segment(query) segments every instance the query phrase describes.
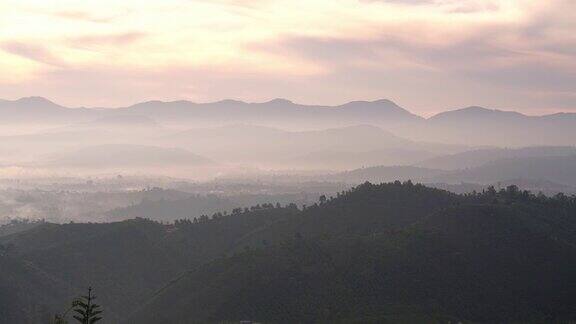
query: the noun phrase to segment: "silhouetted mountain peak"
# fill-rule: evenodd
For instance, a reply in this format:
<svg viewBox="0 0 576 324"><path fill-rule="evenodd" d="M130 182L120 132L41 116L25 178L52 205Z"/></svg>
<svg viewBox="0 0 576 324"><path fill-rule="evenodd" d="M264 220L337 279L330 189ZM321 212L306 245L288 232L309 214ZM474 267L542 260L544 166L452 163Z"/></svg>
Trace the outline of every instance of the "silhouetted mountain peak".
<svg viewBox="0 0 576 324"><path fill-rule="evenodd" d="M213 103L216 104L233 105L242 105L247 104L244 102L239 100L229 99L224 99Z"/></svg>
<svg viewBox="0 0 576 324"><path fill-rule="evenodd" d="M151 106L158 106L166 104L166 102L158 100L149 100L151 101L147 101L134 104L128 107L129 108L150 107Z"/></svg>
<svg viewBox="0 0 576 324"><path fill-rule="evenodd" d="M169 101L153 100L152 100L140 103L138 103L128 107L129 108L133 108L150 107L154 108L159 107L180 106L185 105L193 105L196 103L189 101L185 100Z"/></svg>
<svg viewBox="0 0 576 324"><path fill-rule="evenodd" d="M416 115L401 107L392 101L387 99L381 99L373 101L353 101L342 105L337 107L349 111L353 111L357 113L379 116L384 116L388 118L391 116L405 118L407 117L411 119L424 119L421 117Z"/></svg>
<svg viewBox="0 0 576 324"><path fill-rule="evenodd" d="M342 105L339 107L351 107L366 106L370 107L389 108L399 108L403 110L405 110L392 101L387 99L378 99L380 100L370 101L364 101L362 100L352 101Z"/></svg>
<svg viewBox="0 0 576 324"><path fill-rule="evenodd" d="M542 116L543 119L548 120L552 120L563 121L561 120L567 121L571 121L575 119L576 119L576 113L560 112L558 113L556 113Z"/></svg>
<svg viewBox="0 0 576 324"><path fill-rule="evenodd" d="M63 107L43 97L37 96L32 96L30 97L24 97L11 102L12 103L18 106L27 107L36 107L63 108Z"/></svg>
<svg viewBox="0 0 576 324"><path fill-rule="evenodd" d="M464 118L500 117L509 118L521 118L528 117L518 112L512 111L508 111L496 109L491 109L483 107L477 106L472 106L464 108L448 111L437 114L430 118L430 120L448 120Z"/></svg>
<svg viewBox="0 0 576 324"><path fill-rule="evenodd" d="M472 106L461 109L461 112L472 114L504 114L524 116L520 113L512 111L508 111L496 109L491 109L483 107L477 106Z"/></svg>
<svg viewBox="0 0 576 324"><path fill-rule="evenodd" d="M56 105L53 102L43 97L37 96L32 96L28 97L23 97L15 101L16 102L21 103L25 103L44 104L51 104Z"/></svg>
<svg viewBox="0 0 576 324"><path fill-rule="evenodd" d="M269 104L277 106L284 105L293 105L295 104L291 101L287 99L281 98L276 98L264 103L265 104Z"/></svg>
<svg viewBox="0 0 576 324"><path fill-rule="evenodd" d="M479 106L468 106L470 107L466 107L459 110L462 112L471 113L488 113L495 112L498 110L492 109L491 109Z"/></svg>

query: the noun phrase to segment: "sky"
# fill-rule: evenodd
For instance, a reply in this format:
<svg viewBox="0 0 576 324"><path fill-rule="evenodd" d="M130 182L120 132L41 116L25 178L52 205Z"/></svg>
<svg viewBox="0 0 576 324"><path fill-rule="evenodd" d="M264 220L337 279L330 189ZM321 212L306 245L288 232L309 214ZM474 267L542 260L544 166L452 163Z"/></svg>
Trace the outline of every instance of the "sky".
<svg viewBox="0 0 576 324"><path fill-rule="evenodd" d="M256 102L285 97L298 103L335 105L354 100L389 99L420 115L474 105L539 114L576 110L576 1L572 0L122 0L81 1L77 0L1 0L0 8L0 98L11 99L27 96L43 96L66 106L117 107L149 100L188 100L200 102L234 99Z"/></svg>

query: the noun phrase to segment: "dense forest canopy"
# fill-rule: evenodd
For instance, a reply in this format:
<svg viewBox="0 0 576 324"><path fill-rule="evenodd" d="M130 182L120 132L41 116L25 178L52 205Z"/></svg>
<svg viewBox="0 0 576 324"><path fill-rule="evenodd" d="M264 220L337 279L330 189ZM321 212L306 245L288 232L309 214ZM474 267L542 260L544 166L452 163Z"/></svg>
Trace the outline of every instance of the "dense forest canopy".
<svg viewBox="0 0 576 324"><path fill-rule="evenodd" d="M457 194L412 183L398 181L379 184L366 183L330 196L320 196L318 202L306 205L267 203L163 223L142 218L114 223L94 224L37 224L30 229L0 237L3 297L16 305L8 308L3 316L19 321L28 321L48 316L88 286L93 286L99 293L99 302L106 310L106 321L133 323L238 321L247 319L264 322L431 321L461 320L484 322L569 320L575 318L573 307L576 288L568 283L576 278L572 265L576 262L576 197L561 194L551 197L522 190L513 185L499 191L492 187L479 193ZM39 280L44 283L41 287L30 283Z"/></svg>

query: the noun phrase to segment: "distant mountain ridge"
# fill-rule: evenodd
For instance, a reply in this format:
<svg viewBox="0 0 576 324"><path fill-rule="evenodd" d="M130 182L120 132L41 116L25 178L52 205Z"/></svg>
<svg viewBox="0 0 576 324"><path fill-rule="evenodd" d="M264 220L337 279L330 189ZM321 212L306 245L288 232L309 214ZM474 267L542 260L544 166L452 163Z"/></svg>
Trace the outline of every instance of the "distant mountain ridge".
<svg viewBox="0 0 576 324"><path fill-rule="evenodd" d="M421 130L423 134L428 135L433 134L435 140L440 142L447 141L454 143L461 143L506 146L549 145L576 145L576 113L560 113L538 116L531 116L513 111L508 111L478 107L469 107L440 113L426 120L426 125Z"/></svg>
<svg viewBox="0 0 576 324"><path fill-rule="evenodd" d="M16 121L21 122L57 120L74 120L86 115L93 115L94 111L82 108L78 109L71 109L57 104L43 97L25 97L13 101L7 100L0 100L0 122L4 123Z"/></svg>
<svg viewBox="0 0 576 324"><path fill-rule="evenodd" d="M119 115L125 118L135 115L161 123L174 124L189 126L195 124L223 125L233 123L246 123L297 129L331 128L365 124L381 127L399 136L414 140L421 140L466 145L503 145L516 146L539 145L576 145L576 113L565 112L538 116L529 116L519 112L486 108L475 106L443 112L426 119L417 115L387 99L371 101L353 101L337 106L299 104L285 99L274 99L266 102L252 103L235 100L224 100L207 103L197 103L185 100L175 101L150 101L113 109L95 108L78 108L70 109L40 97L29 97L12 101L0 100L0 120L5 123L18 122L43 122L58 121L62 123L89 121L101 118L112 118Z"/></svg>
<svg viewBox="0 0 576 324"><path fill-rule="evenodd" d="M138 104L118 109L126 114L132 113L148 115L159 120L172 121L182 118L190 118L198 120L209 120L216 119L227 122L248 122L255 123L283 121L287 122L302 121L321 121L327 125L344 125L370 123L376 122L381 123L410 123L422 121L422 117L416 115L388 100L366 101L355 101L336 106L305 105L295 103L285 99L276 99L260 103L250 103L233 100L226 100L209 103L196 103L188 101L176 101L170 102L152 101Z"/></svg>
<svg viewBox="0 0 576 324"><path fill-rule="evenodd" d="M543 151L531 150L527 148L523 150L511 151L503 150L503 154L498 157L494 155L493 159L486 159L486 156L480 156L479 160L485 159L484 163L477 165L467 165L468 161L465 154L460 154L429 160L435 163L424 163L419 166L375 166L348 171L329 176L328 179L353 183L361 183L365 181L378 182L391 181L395 179L406 180L428 183L446 183L451 184L464 183L489 184L512 181L517 183L522 182L547 182L570 187L576 187L576 154L570 154L569 150L556 147L556 154L542 155ZM440 162L451 164L461 161L462 167L455 169L438 169ZM472 151L470 156L475 156L483 151ZM456 160L449 160L452 156Z"/></svg>
<svg viewBox="0 0 576 324"><path fill-rule="evenodd" d="M324 113L326 109L340 110L340 112L348 112L352 110L365 114L380 114L384 111L388 114L408 119L421 120L448 121L455 118L504 116L520 119L536 119L540 118L551 119L567 118L576 119L576 112L562 112L540 115L528 115L515 111L485 108L480 106L473 106L440 112L428 118L425 118L411 112L388 99L380 99L371 101L357 100L338 105L315 105L299 104L287 99L278 98L263 102L247 102L239 100L228 99L212 102L199 103L187 100L167 101L153 100L120 107L67 107L56 103L46 98L38 96L32 96L12 100L0 99L0 111L19 108L31 108L31 110L47 109L52 111L66 109L74 110L107 112L120 111L125 112L129 110L153 111L161 106L166 111L182 109L192 109L206 107L216 107L220 109L250 107L255 109L259 107L307 109L311 111Z"/></svg>
<svg viewBox="0 0 576 324"><path fill-rule="evenodd" d="M497 160L509 158L525 158L551 156L565 156L576 155L576 147L572 146L538 146L534 147L526 147L514 149L510 148L495 148L479 149L436 157L417 163L418 166L429 168L447 170L452 170L472 168L484 165L489 162L493 162Z"/></svg>
<svg viewBox="0 0 576 324"><path fill-rule="evenodd" d="M38 107L42 109L51 108L55 109L66 108L55 103L43 97L34 96L32 97L23 97L19 99L11 101L12 100L0 100L0 109L6 109L6 107L17 107L34 108Z"/></svg>
<svg viewBox="0 0 576 324"><path fill-rule="evenodd" d="M511 119L517 119L530 118L530 117L521 113L513 111L507 111L495 109L490 109L482 107L476 106L471 106L465 108L448 111L439 113L429 118L430 120L439 121L447 121L459 118L469 118L471 117L476 118L480 117L482 118L505 117Z"/></svg>

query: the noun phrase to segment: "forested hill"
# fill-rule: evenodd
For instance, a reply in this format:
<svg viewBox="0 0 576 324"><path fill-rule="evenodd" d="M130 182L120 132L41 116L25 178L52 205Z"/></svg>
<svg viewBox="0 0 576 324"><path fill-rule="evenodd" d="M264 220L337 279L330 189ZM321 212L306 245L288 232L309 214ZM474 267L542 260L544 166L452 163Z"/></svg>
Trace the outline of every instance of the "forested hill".
<svg viewBox="0 0 576 324"><path fill-rule="evenodd" d="M321 197L317 204L300 208L295 205L264 204L167 224L140 219L104 224L40 224L28 230L0 238L0 303L11 307L0 307L0 315L14 323L28 323L65 309L71 298L89 285L93 286L105 311L106 323L203 323L248 320L277 323L314 322L445 322L451 320L489 322L575 320L576 277L576 198L562 195L550 198L521 191L513 186L499 192L491 188L483 193L460 195L407 182L375 185L367 183L332 197Z"/></svg>
<svg viewBox="0 0 576 324"><path fill-rule="evenodd" d="M164 289L130 318L127 323L177 323L234 321L245 319L263 322L293 323L298 322L445 322L451 320L482 322L543 322L576 318L574 303L576 295L576 271L573 266L576 261L576 200L561 195L553 199L522 192L512 186L501 192L490 190L481 194L461 196L419 185L394 183L378 185L365 184L347 193L306 210L280 223L275 223L241 241L241 250L233 256L214 261L190 272Z"/></svg>
<svg viewBox="0 0 576 324"><path fill-rule="evenodd" d="M106 320L114 323L118 322L170 281L190 269L227 254L241 237L278 219L298 212L295 206L272 208L268 205L254 207L249 212L227 217L220 213L215 213L211 219L205 215L189 223L195 226L184 226L188 221L179 221L175 224L163 224L143 219L137 219L114 223L96 224L41 224L27 231L0 237L0 261L14 265L9 268L0 268L0 288L6 287L5 297L0 293L0 300L20 300L18 306L7 308L5 316L16 319L12 323L35 323L34 318L46 319L52 314L64 311L69 305L70 300L89 286L93 286L98 293L100 303L106 307ZM35 282L45 282L51 289L41 289L32 284L32 290L19 283L28 281ZM9 269L24 269L28 272L19 270L13 273ZM16 283L9 278L19 278Z"/></svg>

